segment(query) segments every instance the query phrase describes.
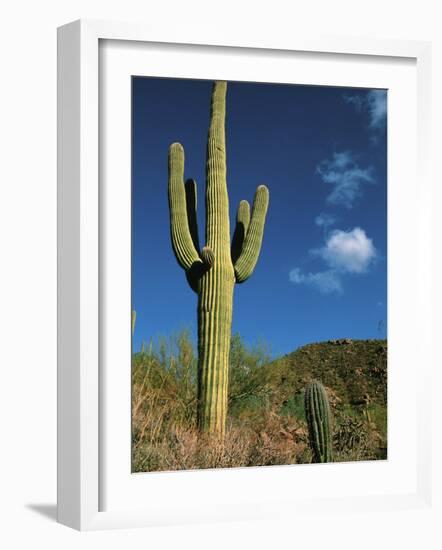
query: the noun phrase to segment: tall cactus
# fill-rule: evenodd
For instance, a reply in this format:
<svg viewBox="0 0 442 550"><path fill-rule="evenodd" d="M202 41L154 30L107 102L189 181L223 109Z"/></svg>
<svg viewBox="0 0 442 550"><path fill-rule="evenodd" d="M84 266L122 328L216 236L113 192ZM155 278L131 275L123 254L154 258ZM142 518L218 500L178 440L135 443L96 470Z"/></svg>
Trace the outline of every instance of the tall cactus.
<svg viewBox="0 0 442 550"><path fill-rule="evenodd" d="M331 414L327 395L323 386L320 382L314 381L305 388L305 411L308 427L310 444L313 454L313 461L319 463L332 462Z"/></svg>
<svg viewBox="0 0 442 550"><path fill-rule="evenodd" d="M246 281L254 270L260 251L269 197L268 189L263 185L258 187L255 196L251 216L248 201L241 201L238 209L236 227L230 247L229 204L226 179L225 119L227 83L218 81L214 83L212 92L210 122L207 146L206 175L206 220L205 245L200 251L197 222L196 182L190 178L184 185L184 151L181 144L173 143L169 149L169 183L168 188L172 247L178 262L185 271L188 284L198 295L198 426L203 431L220 437L224 436L226 423L230 343L234 284Z"/></svg>
<svg viewBox="0 0 442 550"><path fill-rule="evenodd" d="M134 335L136 319L136 311L134 310L132 310L131 320L132 330L132 338Z"/></svg>

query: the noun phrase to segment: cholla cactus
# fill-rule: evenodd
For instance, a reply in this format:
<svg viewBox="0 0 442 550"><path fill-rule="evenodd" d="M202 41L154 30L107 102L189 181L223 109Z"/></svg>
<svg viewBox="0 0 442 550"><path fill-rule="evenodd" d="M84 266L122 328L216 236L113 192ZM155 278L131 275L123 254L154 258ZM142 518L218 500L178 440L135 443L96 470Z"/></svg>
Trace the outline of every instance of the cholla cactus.
<svg viewBox="0 0 442 550"><path fill-rule="evenodd" d="M184 151L181 144L175 143L169 147L169 200L171 237L173 249L178 262L185 271L189 285L198 295L198 425L201 430L220 437L224 436L226 420L231 329L234 284L246 281L254 270L260 251L269 197L268 189L263 184L257 188L251 215L248 201L240 201L235 232L230 246L229 204L226 179L225 115L227 83L215 81L212 93L210 123L207 146L206 177L206 222L205 245L200 251L196 211L196 182L190 179L184 185Z"/></svg>
<svg viewBox="0 0 442 550"><path fill-rule="evenodd" d="M305 411L308 428L310 445L313 453L313 458L314 462L323 463L332 461L331 414L327 395L323 386L320 382L314 381L307 386L305 390Z"/></svg>

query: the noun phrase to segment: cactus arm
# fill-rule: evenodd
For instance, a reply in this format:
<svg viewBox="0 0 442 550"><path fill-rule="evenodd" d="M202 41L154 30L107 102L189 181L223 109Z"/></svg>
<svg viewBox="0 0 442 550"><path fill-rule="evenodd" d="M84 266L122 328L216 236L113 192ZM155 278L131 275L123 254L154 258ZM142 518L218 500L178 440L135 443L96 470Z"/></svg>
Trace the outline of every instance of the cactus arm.
<svg viewBox="0 0 442 550"><path fill-rule="evenodd" d="M196 263L201 263L197 250L195 247L189 227L187 208L185 187L183 182L184 168L184 151L182 145L178 143L173 143L169 149L169 179L168 192L169 198L170 220L171 237L173 249L178 262L185 270L189 269Z"/></svg>
<svg viewBox="0 0 442 550"><path fill-rule="evenodd" d="M246 200L242 200L239 204L236 220L236 224L232 240L231 252L232 262L235 264L240 255L242 251L244 242L248 229L250 221L250 205Z"/></svg>
<svg viewBox="0 0 442 550"><path fill-rule="evenodd" d="M257 189L253 203L251 219L244 241L241 253L234 264L235 275L237 283L241 283L247 280L253 272L258 259L261 247L267 210L269 199L269 193L266 186L260 185Z"/></svg>
<svg viewBox="0 0 442 550"><path fill-rule="evenodd" d="M187 215L190 234L195 248L198 253L200 249L199 244L199 239L197 217L197 185L195 179L188 179L185 184L186 204Z"/></svg>
<svg viewBox="0 0 442 550"><path fill-rule="evenodd" d="M186 270L186 277L189 285L195 293L200 293L200 282L203 275L212 268L215 262L215 258L213 250L210 247L206 246L201 250L200 261L193 264L190 269Z"/></svg>
<svg viewBox="0 0 442 550"><path fill-rule="evenodd" d="M203 263L204 268L205 272L212 268L215 262L215 256L213 250L208 246L204 246L201 252L201 259Z"/></svg>

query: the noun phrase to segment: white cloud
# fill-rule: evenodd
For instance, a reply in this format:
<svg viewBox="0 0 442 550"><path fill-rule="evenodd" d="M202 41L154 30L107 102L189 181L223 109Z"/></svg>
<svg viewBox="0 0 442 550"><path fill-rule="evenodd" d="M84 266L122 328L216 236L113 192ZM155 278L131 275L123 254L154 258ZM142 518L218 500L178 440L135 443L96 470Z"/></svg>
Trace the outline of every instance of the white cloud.
<svg viewBox="0 0 442 550"><path fill-rule="evenodd" d="M325 294L338 293L343 294L343 278L350 274L361 274L366 272L375 260L377 253L372 241L367 236L363 229L357 227L349 231L335 230L328 236L323 247L310 250L311 254L322 259L326 265L326 269L316 272L309 272L305 273L298 267L293 268L289 274L289 278L292 283L306 285L314 288Z"/></svg>
<svg viewBox="0 0 442 550"><path fill-rule="evenodd" d="M324 212L320 213L315 219L315 224L320 227L322 227L326 229L336 223L337 219L336 217L328 213Z"/></svg>
<svg viewBox="0 0 442 550"><path fill-rule="evenodd" d="M324 294L336 293L341 294L343 291L340 275L332 270L313 273L304 273L298 268L293 268L289 274L289 278L292 283L299 284L305 284L315 288Z"/></svg>
<svg viewBox="0 0 442 550"><path fill-rule="evenodd" d="M322 258L330 268L342 273L365 273L376 257L376 250L371 239L369 239L363 229L357 227L349 231L335 230L329 235L324 247L313 251Z"/></svg>
<svg viewBox="0 0 442 550"><path fill-rule="evenodd" d="M321 177L324 183L330 184L333 188L331 192L327 197L327 202L336 205L341 205L351 209L354 203L362 194L362 188L365 184L374 182L372 167L360 168L356 161L355 156L349 151L334 153L332 159L326 159L319 163L317 167L317 172Z"/></svg>
<svg viewBox="0 0 442 550"><path fill-rule="evenodd" d="M384 128L385 126L387 115L387 90L380 90L374 89L369 91L364 95L359 94L351 95L344 95L344 100L348 103L353 105L358 112L367 112L369 119L369 127L373 130L378 130Z"/></svg>

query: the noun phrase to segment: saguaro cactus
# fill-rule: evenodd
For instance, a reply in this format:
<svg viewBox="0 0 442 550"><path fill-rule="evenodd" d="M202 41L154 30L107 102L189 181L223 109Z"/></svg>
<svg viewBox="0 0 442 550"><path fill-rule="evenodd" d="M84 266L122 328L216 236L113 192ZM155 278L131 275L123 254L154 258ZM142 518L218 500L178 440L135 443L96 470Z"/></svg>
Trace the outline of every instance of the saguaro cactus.
<svg viewBox="0 0 442 550"><path fill-rule="evenodd" d="M254 270L260 251L269 197L268 189L263 185L258 187L255 196L251 216L248 201L241 201L238 208L236 227L231 247L230 240L229 205L226 177L225 119L227 82L215 82L212 90L210 122L207 146L206 175L206 218L205 245L200 251L199 244L196 209L196 182L190 178L184 185L184 151L181 144L175 143L169 147L169 183L168 188L172 247L178 262L185 271L189 285L198 295L198 426L203 431L223 437L226 423L230 343L234 284L246 281Z"/></svg>
<svg viewBox="0 0 442 550"><path fill-rule="evenodd" d="M131 320L132 330L132 338L134 335L136 319L136 311L134 310L132 310Z"/></svg>
<svg viewBox="0 0 442 550"><path fill-rule="evenodd" d="M313 454L313 458L314 462L323 463L332 461L331 414L327 395L323 386L320 382L314 381L307 386L305 390L305 411L308 427L310 444Z"/></svg>

